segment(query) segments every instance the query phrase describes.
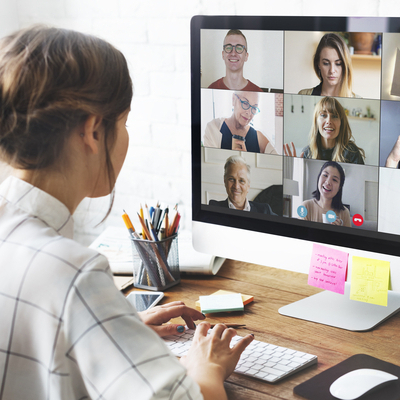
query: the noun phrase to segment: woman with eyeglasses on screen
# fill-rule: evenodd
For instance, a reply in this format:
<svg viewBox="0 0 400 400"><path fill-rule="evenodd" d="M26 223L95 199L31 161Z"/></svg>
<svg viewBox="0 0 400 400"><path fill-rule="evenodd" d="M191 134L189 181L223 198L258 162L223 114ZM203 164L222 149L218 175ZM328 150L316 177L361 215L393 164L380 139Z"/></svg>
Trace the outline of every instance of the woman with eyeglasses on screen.
<svg viewBox="0 0 400 400"><path fill-rule="evenodd" d="M364 164L365 154L364 150L355 144L350 126L344 108L337 99L330 97L324 97L316 105L314 109L313 123L310 131L309 144L302 151L299 157L312 159L329 160L340 162L359 164ZM284 153L288 156L297 156L295 146L292 141L289 147L289 143L284 145Z"/></svg>
<svg viewBox="0 0 400 400"><path fill-rule="evenodd" d="M354 97L361 98L352 92L352 77L353 73L351 57L347 46L341 37L334 33L327 33L321 39L317 47L313 60L313 68L321 83L314 88L301 90L298 94L303 95L335 96L336 97Z"/></svg>
<svg viewBox="0 0 400 400"><path fill-rule="evenodd" d="M276 150L265 136L261 132L254 129L250 124L254 116L261 111L258 107L259 95L257 92L235 92L232 97L233 111L232 115L227 118L217 118L209 122L206 127L203 143L204 147L211 147L224 149L246 151L251 152L273 154L277 154Z"/></svg>

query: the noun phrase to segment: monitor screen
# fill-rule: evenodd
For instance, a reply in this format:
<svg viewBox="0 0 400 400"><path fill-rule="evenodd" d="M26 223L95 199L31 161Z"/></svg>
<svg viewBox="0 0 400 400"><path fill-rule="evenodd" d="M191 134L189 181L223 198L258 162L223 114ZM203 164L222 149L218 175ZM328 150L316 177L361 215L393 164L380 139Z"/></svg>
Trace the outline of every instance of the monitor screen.
<svg viewBox="0 0 400 400"><path fill-rule="evenodd" d="M202 252L308 273L310 248L314 242L345 248L353 254L376 254L391 261L391 288L400 291L399 259L400 247L400 77L400 18L197 16L192 19L191 34L193 234L195 247Z"/></svg>

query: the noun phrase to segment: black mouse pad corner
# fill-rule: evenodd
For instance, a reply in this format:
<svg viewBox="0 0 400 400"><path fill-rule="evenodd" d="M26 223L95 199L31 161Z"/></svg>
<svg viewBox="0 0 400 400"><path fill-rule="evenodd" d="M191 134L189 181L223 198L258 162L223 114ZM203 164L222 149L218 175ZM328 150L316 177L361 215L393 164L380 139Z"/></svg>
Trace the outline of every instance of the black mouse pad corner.
<svg viewBox="0 0 400 400"><path fill-rule="evenodd" d="M332 367L297 386L293 389L294 393L308 400L337 400L337 398L331 395L329 389L332 383L341 376L353 370L364 368L376 369L390 373L400 378L400 367L398 366L364 354L357 354ZM400 400L400 379L373 391L365 394L356 400L378 400L376 398L388 400Z"/></svg>

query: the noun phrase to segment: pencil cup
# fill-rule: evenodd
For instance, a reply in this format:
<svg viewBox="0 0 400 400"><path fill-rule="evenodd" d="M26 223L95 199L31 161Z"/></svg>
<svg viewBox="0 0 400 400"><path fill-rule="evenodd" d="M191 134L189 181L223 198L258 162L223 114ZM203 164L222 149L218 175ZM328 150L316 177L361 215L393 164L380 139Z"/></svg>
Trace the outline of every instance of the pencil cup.
<svg viewBox="0 0 400 400"><path fill-rule="evenodd" d="M148 240L136 239L132 238L133 263L134 285L136 287L156 291L163 291L181 282L180 281L178 243L177 234L156 242Z"/></svg>

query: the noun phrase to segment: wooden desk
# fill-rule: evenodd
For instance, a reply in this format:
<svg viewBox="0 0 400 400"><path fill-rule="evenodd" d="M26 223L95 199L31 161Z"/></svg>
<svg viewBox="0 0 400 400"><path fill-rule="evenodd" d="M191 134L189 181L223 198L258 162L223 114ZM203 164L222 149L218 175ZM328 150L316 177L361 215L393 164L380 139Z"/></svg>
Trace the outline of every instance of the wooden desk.
<svg viewBox="0 0 400 400"><path fill-rule="evenodd" d="M276 384L270 384L234 373L225 384L229 399L258 399L303 399L293 393L293 388L299 384L355 354L364 353L395 364L400 364L400 348L397 343L400 330L400 318L399 313L372 331L359 333L353 332L283 316L277 312L280 307L316 293L320 290L307 284L307 275L235 261L227 260L215 277L184 276L181 283L165 292L164 303L180 299L193 308L200 295L208 295L220 289L224 289L253 295L255 299L253 303L245 305L245 313L219 314L207 319L211 323L217 322L244 323L247 327L237 330L238 334L243 336L248 333L254 333L255 339L317 355L318 365L310 367Z"/></svg>

